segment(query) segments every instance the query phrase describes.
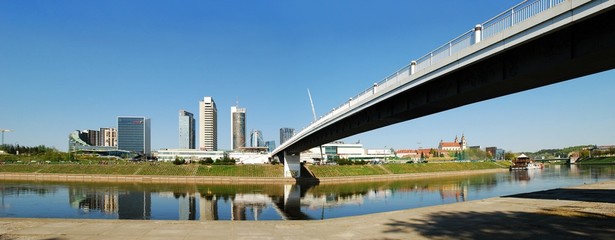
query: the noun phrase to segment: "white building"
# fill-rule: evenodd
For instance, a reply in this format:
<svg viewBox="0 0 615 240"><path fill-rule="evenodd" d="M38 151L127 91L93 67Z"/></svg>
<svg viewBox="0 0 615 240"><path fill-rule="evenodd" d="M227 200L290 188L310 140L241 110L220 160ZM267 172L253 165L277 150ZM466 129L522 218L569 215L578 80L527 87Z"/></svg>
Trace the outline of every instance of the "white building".
<svg viewBox="0 0 615 240"><path fill-rule="evenodd" d="M209 151L217 151L217 108L215 103L212 97L204 97L203 101L200 101L199 108L199 149Z"/></svg>
<svg viewBox="0 0 615 240"><path fill-rule="evenodd" d="M115 128L100 128L99 133L99 146L117 147L117 129Z"/></svg>
<svg viewBox="0 0 615 240"><path fill-rule="evenodd" d="M165 162L174 161L177 157L190 162L194 162L198 161L202 159L210 158L216 160L223 158L225 152L221 151L204 151L196 149L162 149L157 152L158 161L163 161Z"/></svg>

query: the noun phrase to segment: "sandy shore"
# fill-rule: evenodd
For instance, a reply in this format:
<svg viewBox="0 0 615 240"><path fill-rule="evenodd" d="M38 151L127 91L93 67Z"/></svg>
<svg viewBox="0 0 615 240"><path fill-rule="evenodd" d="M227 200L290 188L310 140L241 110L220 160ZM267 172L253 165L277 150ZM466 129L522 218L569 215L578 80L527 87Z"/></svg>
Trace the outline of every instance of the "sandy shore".
<svg viewBox="0 0 615 240"><path fill-rule="evenodd" d="M566 188L436 206L358 216L317 221L170 221L136 220L85 220L63 219L0 219L0 239L197 239L379 239L612 239L615 234L615 180Z"/></svg>

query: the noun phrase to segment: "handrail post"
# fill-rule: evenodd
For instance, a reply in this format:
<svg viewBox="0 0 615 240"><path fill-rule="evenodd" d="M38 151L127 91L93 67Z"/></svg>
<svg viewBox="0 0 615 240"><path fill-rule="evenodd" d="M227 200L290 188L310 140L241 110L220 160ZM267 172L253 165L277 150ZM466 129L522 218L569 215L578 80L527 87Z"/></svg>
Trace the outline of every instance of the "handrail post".
<svg viewBox="0 0 615 240"><path fill-rule="evenodd" d="M474 42L473 44L479 43L482 39L482 26L479 24L477 24L474 29Z"/></svg>
<svg viewBox="0 0 615 240"><path fill-rule="evenodd" d="M412 75L415 73L416 69L417 62L415 61L411 61L409 74Z"/></svg>

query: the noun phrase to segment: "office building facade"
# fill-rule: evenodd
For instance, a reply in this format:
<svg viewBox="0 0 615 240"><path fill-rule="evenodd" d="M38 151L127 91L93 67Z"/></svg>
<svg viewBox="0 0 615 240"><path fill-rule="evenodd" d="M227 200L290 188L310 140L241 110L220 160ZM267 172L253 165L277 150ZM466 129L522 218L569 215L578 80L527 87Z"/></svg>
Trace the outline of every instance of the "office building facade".
<svg viewBox="0 0 615 240"><path fill-rule="evenodd" d="M296 131L292 128L281 128L280 131L280 144L282 144L288 140L292 137L294 136L295 132Z"/></svg>
<svg viewBox="0 0 615 240"><path fill-rule="evenodd" d="M119 150L124 150L134 152L142 155L149 156L151 155L151 128L150 119L143 117L139 117L128 116L124 117L117 117L118 123L117 130L118 146L117 146Z"/></svg>
<svg viewBox="0 0 615 240"><path fill-rule="evenodd" d="M237 106L231 106L231 143L232 151L246 146L246 132L245 128L246 124L246 108L240 108Z"/></svg>
<svg viewBox="0 0 615 240"><path fill-rule="evenodd" d="M200 101L199 108L199 149L206 151L217 151L217 108L215 102L212 97L204 97L203 101Z"/></svg>
<svg viewBox="0 0 615 240"><path fill-rule="evenodd" d="M195 141L195 121L192 113L188 112L184 110L179 110L179 149L195 149L196 146Z"/></svg>
<svg viewBox="0 0 615 240"><path fill-rule="evenodd" d="M265 141L264 143L262 132L259 130L255 130L257 129L253 130L252 131L250 135L250 146L253 147L264 147L265 145Z"/></svg>
<svg viewBox="0 0 615 240"><path fill-rule="evenodd" d="M116 147L117 145L117 129L115 128L100 128L99 133L99 146Z"/></svg>

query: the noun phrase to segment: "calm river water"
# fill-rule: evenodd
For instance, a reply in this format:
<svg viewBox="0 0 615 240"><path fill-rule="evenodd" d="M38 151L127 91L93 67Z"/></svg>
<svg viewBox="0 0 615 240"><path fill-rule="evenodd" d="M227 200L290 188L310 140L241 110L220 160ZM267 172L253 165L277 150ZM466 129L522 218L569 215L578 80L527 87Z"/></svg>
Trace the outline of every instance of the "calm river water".
<svg viewBox="0 0 615 240"><path fill-rule="evenodd" d="M0 182L0 217L41 218L128 219L175 220L282 220L302 219L313 220L334 218L444 204L564 187L593 183L615 178L615 166L559 166L555 165L539 170L474 175L397 181L341 184L325 184L313 186L294 185L179 185L76 183L17 182L9 181Z"/></svg>

